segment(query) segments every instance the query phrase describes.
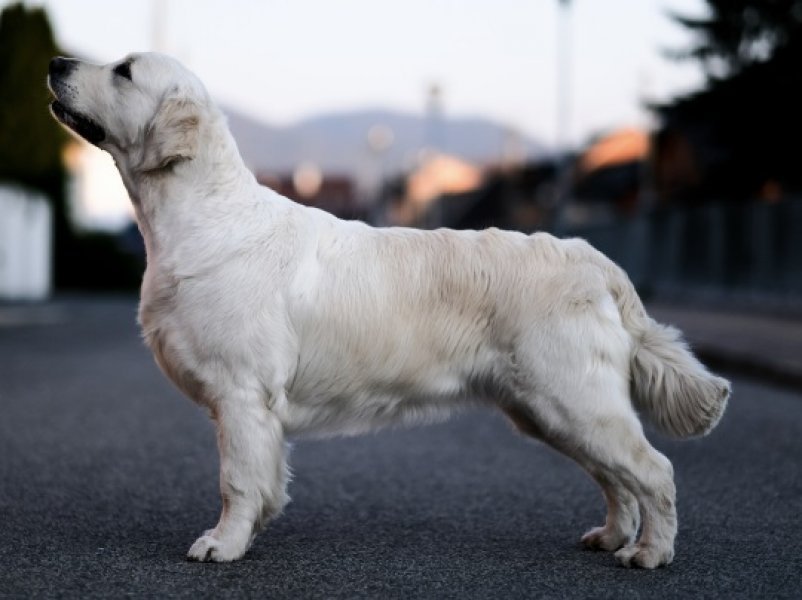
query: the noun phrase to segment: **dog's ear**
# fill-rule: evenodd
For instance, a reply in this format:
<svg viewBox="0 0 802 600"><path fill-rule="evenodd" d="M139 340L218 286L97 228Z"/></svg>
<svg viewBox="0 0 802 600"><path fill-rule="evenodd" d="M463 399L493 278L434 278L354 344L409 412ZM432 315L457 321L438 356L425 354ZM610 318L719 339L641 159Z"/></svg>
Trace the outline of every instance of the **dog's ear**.
<svg viewBox="0 0 802 600"><path fill-rule="evenodd" d="M178 161L194 158L197 153L201 110L197 103L189 99L172 96L164 99L158 111L145 130L143 154L140 166L140 171L155 171L167 168Z"/></svg>

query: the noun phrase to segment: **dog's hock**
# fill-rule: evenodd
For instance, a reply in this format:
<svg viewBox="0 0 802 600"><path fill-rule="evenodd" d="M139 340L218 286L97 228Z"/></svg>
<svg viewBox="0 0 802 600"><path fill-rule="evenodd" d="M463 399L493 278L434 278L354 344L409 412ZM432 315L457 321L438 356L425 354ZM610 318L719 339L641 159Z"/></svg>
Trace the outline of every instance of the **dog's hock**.
<svg viewBox="0 0 802 600"><path fill-rule="evenodd" d="M185 98L175 97L168 97L162 103L156 115L146 128L143 155L140 165L140 170L144 172L161 170L166 168L178 161L192 159L197 154L200 119L200 109L194 101Z"/></svg>

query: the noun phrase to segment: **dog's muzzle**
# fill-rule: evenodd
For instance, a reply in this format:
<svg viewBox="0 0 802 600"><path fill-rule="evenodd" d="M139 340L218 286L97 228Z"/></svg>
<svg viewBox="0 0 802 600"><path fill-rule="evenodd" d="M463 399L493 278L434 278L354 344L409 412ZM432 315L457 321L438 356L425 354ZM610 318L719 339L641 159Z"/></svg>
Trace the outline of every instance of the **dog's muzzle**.
<svg viewBox="0 0 802 600"><path fill-rule="evenodd" d="M96 145L105 139L106 133L102 126L88 116L70 108L67 98L74 89L67 83L67 79L74 70L78 67L79 61L61 57L55 57L49 62L48 77L48 86L56 98L50 105L51 112L56 119L90 143Z"/></svg>

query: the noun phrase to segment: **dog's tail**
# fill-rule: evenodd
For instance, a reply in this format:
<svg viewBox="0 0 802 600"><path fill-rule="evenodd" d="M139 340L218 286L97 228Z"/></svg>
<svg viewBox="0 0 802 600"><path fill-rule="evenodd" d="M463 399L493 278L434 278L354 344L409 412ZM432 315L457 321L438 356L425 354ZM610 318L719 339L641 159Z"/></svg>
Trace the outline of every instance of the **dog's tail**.
<svg viewBox="0 0 802 600"><path fill-rule="evenodd" d="M604 257L608 286L618 306L623 325L632 338L633 344L630 363L631 395L636 408L646 414L663 433L680 438L705 435L715 427L725 410L731 389L728 381L709 372L693 355L678 330L658 323L648 316L631 282L622 269Z"/></svg>

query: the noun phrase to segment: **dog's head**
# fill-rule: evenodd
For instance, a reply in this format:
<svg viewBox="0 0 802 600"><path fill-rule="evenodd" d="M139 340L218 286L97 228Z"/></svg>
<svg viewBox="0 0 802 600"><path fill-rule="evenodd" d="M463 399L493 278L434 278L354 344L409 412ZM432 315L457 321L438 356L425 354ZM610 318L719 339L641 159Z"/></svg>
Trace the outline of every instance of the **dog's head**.
<svg viewBox="0 0 802 600"><path fill-rule="evenodd" d="M129 170L143 172L162 170L181 160L192 159L197 153L199 131L204 110L209 102L208 95L198 78L172 58L154 53L131 54L123 60L105 65L97 65L60 57L52 59L49 66L48 85L55 98L50 107L53 116L71 131L91 143L109 151L117 160L122 159Z"/></svg>

